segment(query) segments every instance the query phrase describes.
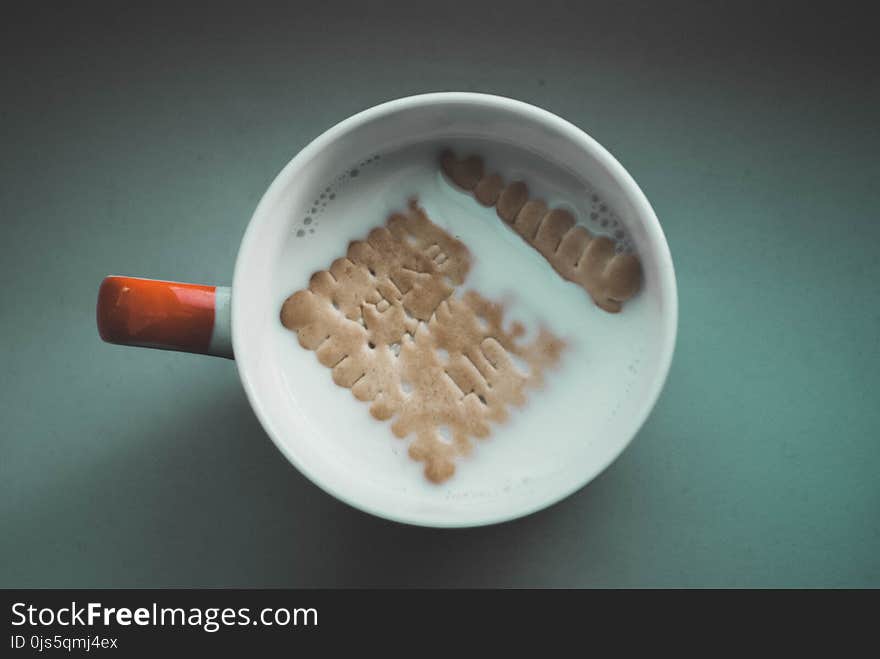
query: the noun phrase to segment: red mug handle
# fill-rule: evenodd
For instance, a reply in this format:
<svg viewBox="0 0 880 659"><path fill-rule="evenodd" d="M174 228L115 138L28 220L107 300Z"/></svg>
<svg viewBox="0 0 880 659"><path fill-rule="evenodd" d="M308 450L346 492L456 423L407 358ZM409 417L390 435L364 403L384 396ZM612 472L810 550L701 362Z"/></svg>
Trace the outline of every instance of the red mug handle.
<svg viewBox="0 0 880 659"><path fill-rule="evenodd" d="M130 277L110 276L103 280L99 289L96 314L99 334L104 341L115 344L181 351L233 358L231 339L230 293L229 287L219 287Z"/></svg>

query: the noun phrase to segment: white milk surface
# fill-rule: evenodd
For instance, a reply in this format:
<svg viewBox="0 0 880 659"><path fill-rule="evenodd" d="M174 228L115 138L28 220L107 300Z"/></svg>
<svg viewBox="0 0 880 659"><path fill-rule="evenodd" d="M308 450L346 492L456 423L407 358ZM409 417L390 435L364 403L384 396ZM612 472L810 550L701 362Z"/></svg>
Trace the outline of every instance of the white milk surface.
<svg viewBox="0 0 880 659"><path fill-rule="evenodd" d="M591 443L602 441L640 385L639 369L657 354L651 331L659 316L658 308L641 294L626 303L621 314L609 314L596 307L583 289L559 277L546 261L496 216L495 209L482 207L473 197L452 187L438 170L437 155L444 146L452 146L459 155L478 153L486 159L488 170L499 172L507 182L519 177L528 183L532 197L543 197L550 206L568 207L591 232L613 235L623 227L586 182L514 148L471 141L467 143L424 144L363 161L314 192L314 203L295 221L276 277L274 295L279 309L286 296L306 286L311 275L345 254L350 240L363 239L371 228L383 224L391 213L405 209L408 199L416 196L432 221L463 241L472 253L473 267L462 289L472 288L489 299L505 302L507 323L516 318L526 326L528 340L542 324L567 342L560 367L547 372L543 389L529 389L527 402L522 408L511 408L508 422L493 425L491 437L475 441L473 454L459 460L454 477L439 486L429 483L422 474L422 465L407 457L409 439L398 439L391 433L391 423L372 419L368 403L357 401L349 390L333 384L330 370L319 363L314 353L300 347L295 334L278 325L272 337L294 411L309 420L310 442L321 442L343 469L399 494L437 504L438 500L501 496L538 479L552 478L591 459Z"/></svg>

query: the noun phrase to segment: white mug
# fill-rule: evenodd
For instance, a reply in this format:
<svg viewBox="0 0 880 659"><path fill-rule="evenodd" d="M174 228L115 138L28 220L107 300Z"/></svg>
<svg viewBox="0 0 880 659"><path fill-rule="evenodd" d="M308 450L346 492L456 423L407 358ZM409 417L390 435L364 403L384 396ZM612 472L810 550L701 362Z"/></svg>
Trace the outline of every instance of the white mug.
<svg viewBox="0 0 880 659"><path fill-rule="evenodd" d="M463 527L497 523L532 513L556 502L589 483L621 453L642 426L660 394L670 367L677 330L677 293L671 254L656 215L637 184L612 155L579 128L544 110L522 102L484 94L451 92L419 95L384 103L356 114L326 131L296 155L275 179L257 206L240 246L231 287L207 286L125 277L107 277L100 286L97 311L98 328L103 340L113 343L210 354L234 359L249 402L270 438L293 465L324 490L355 507L378 516L405 523L439 527ZM351 427L333 430L327 419L315 418L333 412L307 409L297 403L297 387L310 387L309 378L283 372L283 360L276 358L280 300L276 291L282 252L308 249L308 241L290 242L299 209L309 205L315 190L337 173L373 153L464 135L491 141L517 144L588 180L616 212L641 258L644 284L639 294L653 312L650 347L615 409L616 421L583 445L562 471L478 496L452 496L450 489L401 488L398 481L355 469L342 458L332 433L352 433ZM556 431L578 437L586 432L582 425L566 427L564 421ZM339 252L344 253L347 241L340 236ZM401 442L389 434L388 442Z"/></svg>

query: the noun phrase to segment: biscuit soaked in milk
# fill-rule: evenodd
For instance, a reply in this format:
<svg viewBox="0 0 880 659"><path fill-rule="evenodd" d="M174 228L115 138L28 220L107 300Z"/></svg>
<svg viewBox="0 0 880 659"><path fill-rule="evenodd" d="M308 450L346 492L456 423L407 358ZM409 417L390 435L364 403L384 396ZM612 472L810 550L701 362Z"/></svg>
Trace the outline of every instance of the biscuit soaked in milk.
<svg viewBox="0 0 880 659"><path fill-rule="evenodd" d="M350 389L357 399L370 403L370 413L379 420L392 420L391 431L399 438L415 435L408 454L425 465L425 476L438 484L454 475L456 458L470 453L473 439L490 435L490 422L504 423L510 406L523 406L527 390L541 385L545 371L558 363L565 343L544 327L527 342L523 325L515 321L505 330L504 307L472 291L460 292L473 263L466 245L433 223L414 200L404 212L391 214L384 227L373 228L365 240L352 241L345 256L311 277L309 287L286 298L280 313L282 325L295 332L302 347L315 352L321 364L331 369L334 383Z"/></svg>
<svg viewBox="0 0 880 659"><path fill-rule="evenodd" d="M583 287L601 309L613 313L620 312L625 301L633 297L639 290L642 278L641 265L637 255L630 253L619 253L615 242L607 236L595 236L583 226L578 225L575 216L569 210L561 208L550 209L542 199L530 199L527 184L523 181L514 181L507 185L497 173L485 174L483 159L475 154L459 160L451 150L445 150L440 157L441 167L448 178L462 190L471 192L477 201L484 206L496 208L497 215L512 227L526 242L537 250L562 277Z"/></svg>

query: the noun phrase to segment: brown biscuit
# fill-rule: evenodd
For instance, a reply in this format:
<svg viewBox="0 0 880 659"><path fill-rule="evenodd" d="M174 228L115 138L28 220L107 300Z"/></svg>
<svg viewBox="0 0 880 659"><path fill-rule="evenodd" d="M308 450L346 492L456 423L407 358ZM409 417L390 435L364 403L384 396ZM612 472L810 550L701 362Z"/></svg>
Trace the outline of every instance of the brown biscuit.
<svg viewBox="0 0 880 659"><path fill-rule="evenodd" d="M537 232L538 227L548 211L547 206L543 200L529 200L524 204L514 220L513 227L519 234L531 244Z"/></svg>
<svg viewBox="0 0 880 659"><path fill-rule="evenodd" d="M589 231L581 226L574 226L562 239L556 253L556 257L553 262L554 268L561 272L567 268L576 268L589 243L593 238Z"/></svg>
<svg viewBox="0 0 880 659"><path fill-rule="evenodd" d="M521 341L525 329L517 323L505 330L504 308L471 291L455 297L453 287L463 284L472 260L465 245L432 223L413 201L405 213L391 215L385 226L371 230L366 240L352 242L345 258L334 261L329 270L313 274L307 290L297 291L284 302L281 311L281 324L297 333L300 345L315 352L321 364L331 368L334 383L351 389L356 399L371 402L370 413L379 420L393 419L392 430L397 437L415 436L408 455L425 463L425 475L433 482L442 482L454 474L456 457L470 453L473 439L489 436L489 422L504 422L510 405L523 405L526 387L541 386L544 371L558 362L564 344L544 329L529 344ZM513 354L529 366L525 374L514 365Z"/></svg>
<svg viewBox="0 0 880 659"><path fill-rule="evenodd" d="M588 245L577 267L559 270L566 279L579 283L592 294L597 305L609 312L620 312L623 301L630 298L638 291L641 281L641 267L637 257L631 254L617 254L612 240L604 235L593 239Z"/></svg>
<svg viewBox="0 0 880 659"><path fill-rule="evenodd" d="M441 166L448 177L460 188L471 191L475 188L478 183L483 177L483 162L481 158L477 156L470 156L462 160L456 159L451 151L444 151L441 155Z"/></svg>
<svg viewBox="0 0 880 659"><path fill-rule="evenodd" d="M538 229L533 241L533 246L548 260L552 261L563 238L575 224L575 218L569 211L562 209L554 209L545 215Z"/></svg>
<svg viewBox="0 0 880 659"><path fill-rule="evenodd" d="M515 181L505 187L501 193L496 204L496 212L500 218L509 223L513 222L525 203L528 201L528 189L526 184L521 181Z"/></svg>
<svg viewBox="0 0 880 659"><path fill-rule="evenodd" d="M491 311L492 304L473 291L469 291L461 298L451 297L442 303L427 326L421 325L413 340L406 340L401 350L399 363L402 379L410 384L411 390L391 429L400 438L413 433L416 438L408 450L412 458L426 462L426 475L431 481L440 482L453 473L455 455L467 455L471 449L470 437L484 438L490 434L489 422L503 422L508 417L508 405L522 406L525 402L525 388L540 382L544 370L557 362L563 343L546 333L525 347L509 339L500 325L502 315L493 318ZM515 354L528 362L530 373L519 373L509 353ZM451 444L437 431L444 426L451 435ZM448 357L440 360L438 349L444 350Z"/></svg>
<svg viewBox="0 0 880 659"><path fill-rule="evenodd" d="M482 178L474 189L474 195L478 202L485 206L490 207L495 206L504 185L501 177L497 174L493 174Z"/></svg>
<svg viewBox="0 0 880 659"><path fill-rule="evenodd" d="M606 236L593 236L583 227L576 224L576 219L570 212L563 209L548 210L544 200L528 199L527 185L518 181L505 186L496 173L473 182L472 178L479 171L482 177L483 161L475 155L459 161L451 151L444 151L440 165L453 182L461 188L473 192L482 205L489 205L496 188L501 190L495 202L497 214L532 246L540 252L561 276L582 286L600 308L610 312L620 312L623 302L633 297L641 287L642 271L639 259L635 254L617 253L615 242Z"/></svg>

